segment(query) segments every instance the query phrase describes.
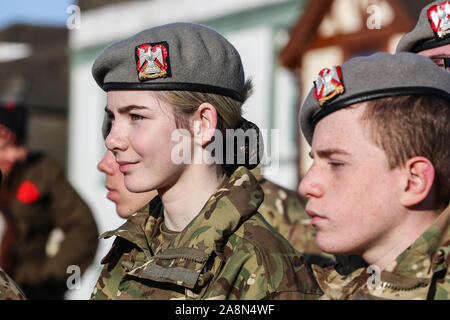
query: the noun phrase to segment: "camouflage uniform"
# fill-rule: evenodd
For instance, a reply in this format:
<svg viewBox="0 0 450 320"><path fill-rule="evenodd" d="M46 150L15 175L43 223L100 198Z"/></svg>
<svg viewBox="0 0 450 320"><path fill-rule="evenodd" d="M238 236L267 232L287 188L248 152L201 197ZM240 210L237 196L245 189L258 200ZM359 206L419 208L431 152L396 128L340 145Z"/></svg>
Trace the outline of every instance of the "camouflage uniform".
<svg viewBox="0 0 450 320"><path fill-rule="evenodd" d="M26 300L25 296L21 290L13 280L0 268L0 300Z"/></svg>
<svg viewBox="0 0 450 320"><path fill-rule="evenodd" d="M14 259L10 274L25 293L28 299L62 299L66 290L67 270L68 265L78 265L82 272L92 263L98 244L98 230L90 209L66 179L62 169L57 162L46 156L39 154L30 154L25 162L16 164L3 185L0 196L0 210L10 211L17 233L17 239L14 250ZM48 251L49 238L52 231L58 228L65 238L55 246L53 252Z"/></svg>
<svg viewBox="0 0 450 320"><path fill-rule="evenodd" d="M302 256L297 253L282 236L275 231L256 210L263 200L264 194L254 177L245 167L239 167L232 175L223 182L201 211L182 232L178 233L168 245L164 245L161 238L160 227L163 222L162 205L160 198L156 197L147 207L137 212L122 226L116 230L105 233L102 237L117 236L112 248L102 262L104 266L91 298L96 299L317 299L321 293Z"/></svg>
<svg viewBox="0 0 450 320"><path fill-rule="evenodd" d="M450 299L450 205L437 219L434 224L423 233L410 247L397 257L397 259L381 272L378 283L373 270L366 267L360 268L347 275L340 274L332 267L323 268L313 265L313 269L320 286L325 293L320 299L391 299L408 300L415 299L446 300Z"/></svg>
<svg viewBox="0 0 450 320"><path fill-rule="evenodd" d="M305 201L300 194L292 190L283 187L265 178L261 173L260 166L252 170L252 174L256 177L265 194L263 202L258 210L274 229L284 236L295 249L304 254L312 261L317 264L328 265L332 263L333 259L332 255L325 253L319 249L315 241L316 231L311 224L311 217L307 215L304 207Z"/></svg>

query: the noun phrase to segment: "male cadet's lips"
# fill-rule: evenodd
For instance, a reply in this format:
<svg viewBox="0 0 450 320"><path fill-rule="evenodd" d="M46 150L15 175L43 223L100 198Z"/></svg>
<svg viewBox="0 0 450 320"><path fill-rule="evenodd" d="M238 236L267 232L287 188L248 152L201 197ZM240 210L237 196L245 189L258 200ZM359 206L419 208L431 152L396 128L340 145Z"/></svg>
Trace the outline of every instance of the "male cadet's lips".
<svg viewBox="0 0 450 320"><path fill-rule="evenodd" d="M326 220L326 218L309 209L310 208L306 208L305 210L308 215L311 216L311 223L314 227L315 226L322 221Z"/></svg>
<svg viewBox="0 0 450 320"><path fill-rule="evenodd" d="M138 162L119 161L118 161L115 161L118 163L119 167L119 171L123 173L125 173L131 169L134 165L138 163Z"/></svg>

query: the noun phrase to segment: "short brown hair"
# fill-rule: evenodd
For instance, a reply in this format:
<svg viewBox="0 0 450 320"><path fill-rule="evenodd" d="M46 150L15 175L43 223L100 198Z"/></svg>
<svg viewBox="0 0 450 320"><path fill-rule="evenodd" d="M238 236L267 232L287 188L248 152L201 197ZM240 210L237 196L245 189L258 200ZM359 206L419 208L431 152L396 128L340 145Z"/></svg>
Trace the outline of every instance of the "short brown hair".
<svg viewBox="0 0 450 320"><path fill-rule="evenodd" d="M439 203L447 204L450 198L450 150L449 146L450 140L450 101L438 97L418 95L405 95L378 99L369 101L361 119L368 122L371 137L377 145L385 151L391 169L402 166L407 160L415 156L422 156L430 160L434 167L436 172L435 184L437 192L437 199Z"/></svg>

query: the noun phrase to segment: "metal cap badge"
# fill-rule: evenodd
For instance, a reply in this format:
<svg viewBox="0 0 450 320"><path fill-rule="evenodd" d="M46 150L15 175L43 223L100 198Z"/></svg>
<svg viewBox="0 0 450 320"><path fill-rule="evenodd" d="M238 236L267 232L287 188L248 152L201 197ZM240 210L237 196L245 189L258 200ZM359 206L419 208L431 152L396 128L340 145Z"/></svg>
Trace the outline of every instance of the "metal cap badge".
<svg viewBox="0 0 450 320"><path fill-rule="evenodd" d="M342 77L341 68L338 66L329 68L325 68L320 71L317 79L314 83L314 94L321 107L327 101L339 94L342 94L344 91L344 87L342 81Z"/></svg>
<svg viewBox="0 0 450 320"><path fill-rule="evenodd" d="M439 0L428 4L421 11L417 23L413 30L403 36L397 45L396 52L412 52L417 53L421 51L443 46L450 44L450 1Z"/></svg>
<svg viewBox="0 0 450 320"><path fill-rule="evenodd" d="M165 42L158 43L145 43L140 45L136 48L136 52L137 68L140 81L144 81L161 77L171 77L170 73L168 51L168 44Z"/></svg>
<svg viewBox="0 0 450 320"><path fill-rule="evenodd" d="M427 15L430 21L432 29L434 30L437 35L441 38L450 33L450 1L445 1L440 4L431 6L427 11Z"/></svg>

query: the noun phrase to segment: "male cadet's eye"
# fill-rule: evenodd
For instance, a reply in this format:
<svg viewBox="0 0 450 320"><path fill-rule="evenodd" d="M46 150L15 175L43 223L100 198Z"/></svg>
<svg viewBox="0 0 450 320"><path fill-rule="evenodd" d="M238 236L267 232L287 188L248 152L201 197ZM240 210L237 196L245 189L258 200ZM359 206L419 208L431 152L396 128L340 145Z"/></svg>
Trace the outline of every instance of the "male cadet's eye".
<svg viewBox="0 0 450 320"><path fill-rule="evenodd" d="M344 166L344 163L335 161L329 161L328 164L333 168L339 168Z"/></svg>
<svg viewBox="0 0 450 320"><path fill-rule="evenodd" d="M437 66L446 70L450 70L450 58L448 57L433 57L432 60Z"/></svg>

